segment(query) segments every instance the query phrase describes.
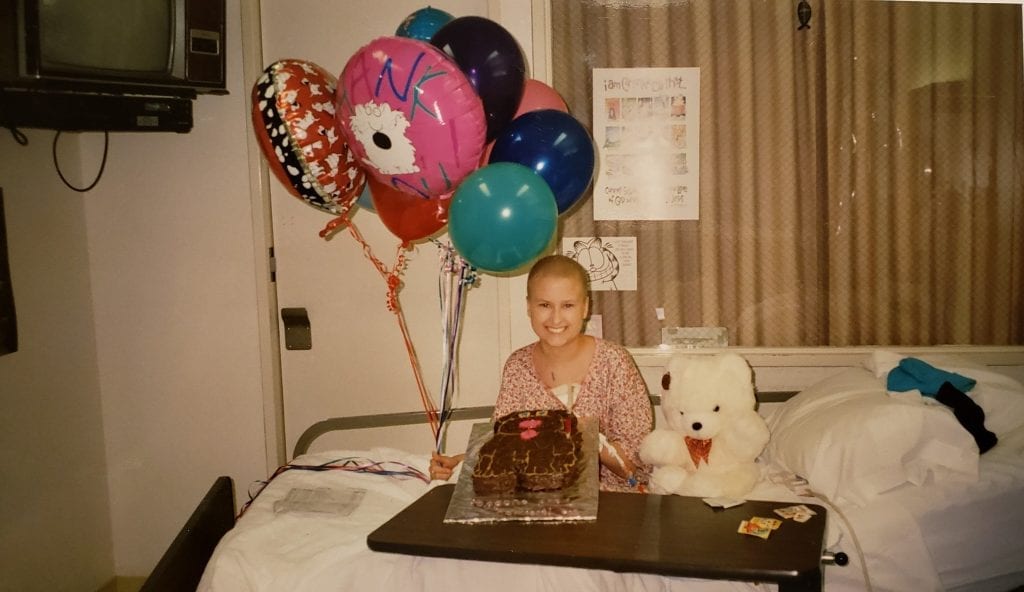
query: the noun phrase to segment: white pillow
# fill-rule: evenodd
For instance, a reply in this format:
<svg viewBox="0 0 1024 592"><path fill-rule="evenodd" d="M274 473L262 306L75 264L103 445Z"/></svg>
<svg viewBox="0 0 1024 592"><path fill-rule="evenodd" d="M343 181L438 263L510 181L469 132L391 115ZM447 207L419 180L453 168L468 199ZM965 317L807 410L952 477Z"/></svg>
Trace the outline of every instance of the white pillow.
<svg viewBox="0 0 1024 592"><path fill-rule="evenodd" d="M1002 436L1015 429L1024 425L1024 385L1011 377L1001 374L985 366L959 356L948 354L938 354L908 355L886 350L876 350L864 360L864 366L885 382L888 374L904 357L915 357L939 369L959 374L976 380L976 386L966 393L985 411L985 427L998 436Z"/></svg>
<svg viewBox="0 0 1024 592"><path fill-rule="evenodd" d="M814 384L781 405L768 420L771 438L765 452L765 459L807 479L811 488L833 500L844 500L862 507L880 494L906 483L921 485L929 481L976 481L978 476L978 448L973 438L959 423L946 406L926 404L919 399L896 398L888 395L883 381L865 369L851 368Z"/></svg>

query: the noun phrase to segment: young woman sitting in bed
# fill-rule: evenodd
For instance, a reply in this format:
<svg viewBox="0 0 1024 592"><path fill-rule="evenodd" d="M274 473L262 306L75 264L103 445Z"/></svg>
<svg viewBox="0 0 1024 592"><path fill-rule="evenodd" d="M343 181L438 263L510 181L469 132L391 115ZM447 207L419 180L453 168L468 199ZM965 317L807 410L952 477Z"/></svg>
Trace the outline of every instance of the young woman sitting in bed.
<svg viewBox="0 0 1024 592"><path fill-rule="evenodd" d="M637 455L641 441L652 428L652 412L645 384L631 356L622 346L583 334L584 322L589 313L588 274L578 262L564 255L551 255L538 260L530 270L527 282L527 312L538 341L512 352L505 364L493 419L515 411L541 409L566 409L581 417L597 417L599 422L601 438L600 459L600 489L607 491L637 491L637 485L646 481L650 469L641 463ZM445 456L435 452L430 463L431 479L448 480L465 455Z"/></svg>

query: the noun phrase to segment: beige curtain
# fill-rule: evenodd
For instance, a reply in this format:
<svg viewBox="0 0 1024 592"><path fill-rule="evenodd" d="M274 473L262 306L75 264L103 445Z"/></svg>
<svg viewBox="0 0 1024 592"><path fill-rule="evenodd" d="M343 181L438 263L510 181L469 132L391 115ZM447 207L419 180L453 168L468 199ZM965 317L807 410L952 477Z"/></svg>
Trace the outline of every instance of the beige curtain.
<svg viewBox="0 0 1024 592"><path fill-rule="evenodd" d="M1022 343L1024 336L1020 311L1024 302L1021 273L1022 232L1020 8L1012 7L990 16L984 7L958 6L972 15L972 25L959 34L972 52L972 69L1002 61L1010 64L972 84L973 106L955 123L946 123L950 90L916 90L935 81L916 72L924 56L938 66L949 40L943 27L953 27L964 17L929 4L813 1L811 28L799 30L794 1L696 0L642 4L588 0L552 0L553 82L580 121L591 122L591 68L698 66L701 72L700 221L674 222L594 222L589 203L562 218L561 236L638 236L639 291L594 292L594 310L602 315L605 336L635 347L660 343L662 326L725 326L734 345L812 345L975 343ZM940 195L954 176L969 196ZM1000 104L999 114L978 115L977 102ZM899 70L914 70L914 84ZM654 315L657 308L665 309L663 322Z"/></svg>
<svg viewBox="0 0 1024 592"><path fill-rule="evenodd" d="M1020 6L846 1L828 4L824 16L826 67L829 238L829 342L835 344L1020 344L1024 338L1022 263L1024 212L1021 171L1024 160Z"/></svg>

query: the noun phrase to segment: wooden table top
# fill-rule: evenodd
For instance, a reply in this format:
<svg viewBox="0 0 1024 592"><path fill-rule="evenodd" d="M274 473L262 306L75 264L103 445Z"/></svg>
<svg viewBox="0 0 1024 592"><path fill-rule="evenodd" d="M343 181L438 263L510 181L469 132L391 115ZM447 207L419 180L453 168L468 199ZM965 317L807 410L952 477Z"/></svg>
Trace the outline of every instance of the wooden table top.
<svg viewBox="0 0 1024 592"><path fill-rule="evenodd" d="M489 561L553 565L702 578L778 582L781 590L821 590L821 564L827 511L819 505L809 505L817 514L804 523L787 520L766 539L737 533L740 521L754 516L777 517L772 510L794 504L790 502L749 501L729 509L713 509L698 498L668 495L601 492L596 522L549 524L528 523L456 524L443 522L454 485L442 485L431 490L369 535L366 542L372 550L417 555Z"/></svg>

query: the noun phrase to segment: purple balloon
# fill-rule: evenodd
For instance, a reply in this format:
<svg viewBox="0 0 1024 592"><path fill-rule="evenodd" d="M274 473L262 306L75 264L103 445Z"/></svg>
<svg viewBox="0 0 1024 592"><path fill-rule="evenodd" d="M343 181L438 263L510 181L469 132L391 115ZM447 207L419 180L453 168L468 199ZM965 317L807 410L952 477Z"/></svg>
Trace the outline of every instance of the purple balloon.
<svg viewBox="0 0 1024 592"><path fill-rule="evenodd" d="M491 142L513 118L523 95L526 78L525 61L522 50L512 35L500 25L486 18L475 16L465 16L451 20L437 31L431 39L431 43L452 57L476 91L483 104L487 126L486 139Z"/></svg>

